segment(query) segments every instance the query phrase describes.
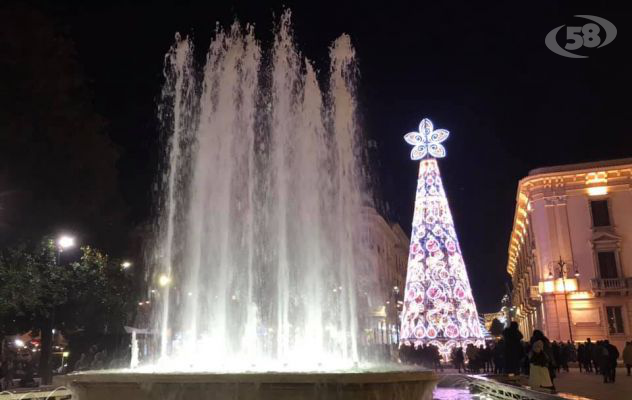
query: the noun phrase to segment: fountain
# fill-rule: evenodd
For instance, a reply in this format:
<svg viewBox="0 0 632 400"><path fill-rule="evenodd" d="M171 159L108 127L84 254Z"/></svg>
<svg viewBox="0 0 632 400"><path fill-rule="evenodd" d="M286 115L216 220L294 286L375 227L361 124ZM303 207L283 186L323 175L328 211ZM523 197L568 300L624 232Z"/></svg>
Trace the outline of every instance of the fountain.
<svg viewBox="0 0 632 400"><path fill-rule="evenodd" d="M432 372L409 370L368 361L368 345L362 340L363 316L368 316L374 290L359 269L363 227L362 206L369 198L363 178L362 145L356 119L355 80L357 73L354 50L348 35L342 35L331 44L328 80L320 77L312 63L301 55L294 44L289 10L280 17L270 51L265 51L254 36L253 26L234 23L227 32L219 29L211 43L202 72L195 69L193 41L179 36L165 58L165 80L160 115L167 141L154 263L154 304L160 304L153 330L159 336L155 359L119 373L86 373L70 376L70 384L80 399L322 399L329 398L352 399L424 399L436 381Z"/></svg>

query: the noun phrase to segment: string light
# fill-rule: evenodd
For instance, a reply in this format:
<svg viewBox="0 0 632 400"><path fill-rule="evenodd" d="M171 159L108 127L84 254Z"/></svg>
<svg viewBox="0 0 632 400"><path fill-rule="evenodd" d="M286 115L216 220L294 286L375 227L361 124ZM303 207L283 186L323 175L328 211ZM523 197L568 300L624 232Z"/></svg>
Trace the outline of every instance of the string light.
<svg viewBox="0 0 632 400"><path fill-rule="evenodd" d="M436 159L446 156L445 148L440 144L450 135L446 129L434 129L431 120L423 119L419 127L419 132L411 132L404 136L405 141L414 146L410 157L414 160L421 160L417 188L404 301L401 324L401 341L405 344L421 345L430 344L437 346L441 354L448 356L453 347L464 347L471 343L477 346L483 344L483 335L452 218Z"/></svg>

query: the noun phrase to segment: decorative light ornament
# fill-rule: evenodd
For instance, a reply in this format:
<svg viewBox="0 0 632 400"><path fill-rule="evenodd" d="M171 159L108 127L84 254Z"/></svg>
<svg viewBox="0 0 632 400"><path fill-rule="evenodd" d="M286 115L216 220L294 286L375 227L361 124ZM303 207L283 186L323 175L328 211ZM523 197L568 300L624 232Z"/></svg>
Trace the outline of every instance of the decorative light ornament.
<svg viewBox="0 0 632 400"><path fill-rule="evenodd" d="M419 132L410 132L404 136L405 141L414 146L411 152L411 160L421 160L419 172L408 264L404 303L401 318L401 344L418 346L431 344L437 346L441 354L447 358L454 347L466 347L469 343L478 346L484 344L484 333L481 328L450 210L443 186L436 158L443 158L447 153L441 143L447 139L449 132L444 129L434 129L432 122L428 119L423 119L419 126Z"/></svg>
<svg viewBox="0 0 632 400"><path fill-rule="evenodd" d="M448 131L444 129L439 129L435 130L432 123L429 119L425 118L420 123L418 132L411 132L405 135L404 138L406 142L414 146L411 152L411 160L420 160L429 155L435 158L442 158L446 156L446 151L444 147L441 143L447 139L449 135Z"/></svg>

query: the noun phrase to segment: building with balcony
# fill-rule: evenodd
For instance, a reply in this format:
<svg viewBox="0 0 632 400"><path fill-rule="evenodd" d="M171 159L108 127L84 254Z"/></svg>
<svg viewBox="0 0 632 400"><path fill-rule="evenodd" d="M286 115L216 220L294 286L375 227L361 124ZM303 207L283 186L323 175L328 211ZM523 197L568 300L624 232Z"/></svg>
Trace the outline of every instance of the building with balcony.
<svg viewBox="0 0 632 400"><path fill-rule="evenodd" d="M626 341L632 339L632 159L615 160L536 169L519 182L513 228L510 238L507 270L513 282L512 305L516 307L514 318L518 322L527 339L534 329L542 329L551 340L576 341L608 339L621 349Z"/></svg>

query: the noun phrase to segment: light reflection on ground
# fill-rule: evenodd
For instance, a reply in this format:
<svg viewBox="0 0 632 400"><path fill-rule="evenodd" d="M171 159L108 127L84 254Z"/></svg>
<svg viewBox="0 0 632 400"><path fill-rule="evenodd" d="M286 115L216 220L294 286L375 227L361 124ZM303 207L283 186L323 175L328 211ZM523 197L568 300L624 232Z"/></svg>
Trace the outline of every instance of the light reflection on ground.
<svg viewBox="0 0 632 400"><path fill-rule="evenodd" d="M481 394L472 394L468 389L456 388L445 388L435 388L433 396L433 400L483 400L489 398Z"/></svg>

